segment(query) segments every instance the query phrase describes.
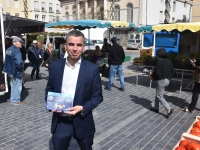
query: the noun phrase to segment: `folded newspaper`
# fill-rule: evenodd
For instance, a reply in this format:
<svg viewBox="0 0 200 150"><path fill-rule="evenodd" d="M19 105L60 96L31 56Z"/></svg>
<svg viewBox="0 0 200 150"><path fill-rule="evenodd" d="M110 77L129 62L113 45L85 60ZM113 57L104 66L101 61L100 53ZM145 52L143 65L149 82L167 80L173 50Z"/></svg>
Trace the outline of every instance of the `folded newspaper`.
<svg viewBox="0 0 200 150"><path fill-rule="evenodd" d="M73 107L73 100L70 95L58 93L52 92L48 92L47 100L46 105L46 109L49 110L57 110L65 112L69 110L67 109Z"/></svg>

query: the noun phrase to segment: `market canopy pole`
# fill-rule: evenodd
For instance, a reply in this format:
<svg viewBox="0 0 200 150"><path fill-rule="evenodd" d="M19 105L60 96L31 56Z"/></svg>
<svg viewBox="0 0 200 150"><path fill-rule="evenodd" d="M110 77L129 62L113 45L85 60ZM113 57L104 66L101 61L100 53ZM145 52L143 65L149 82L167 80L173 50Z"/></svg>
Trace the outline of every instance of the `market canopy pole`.
<svg viewBox="0 0 200 150"><path fill-rule="evenodd" d="M197 54L199 47L199 33L197 39L197 40L196 53Z"/></svg>

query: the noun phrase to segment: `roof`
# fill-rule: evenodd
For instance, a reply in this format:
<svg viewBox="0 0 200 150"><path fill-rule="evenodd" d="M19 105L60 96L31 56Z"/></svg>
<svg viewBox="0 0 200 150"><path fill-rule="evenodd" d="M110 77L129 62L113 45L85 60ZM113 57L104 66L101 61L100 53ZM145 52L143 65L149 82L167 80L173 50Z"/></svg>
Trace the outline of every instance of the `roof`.
<svg viewBox="0 0 200 150"><path fill-rule="evenodd" d="M9 34L14 35L24 33L39 32L43 32L44 30L45 22L33 20L31 19L24 18L8 15L3 15L4 19L4 26L5 34L7 35L11 35Z"/></svg>

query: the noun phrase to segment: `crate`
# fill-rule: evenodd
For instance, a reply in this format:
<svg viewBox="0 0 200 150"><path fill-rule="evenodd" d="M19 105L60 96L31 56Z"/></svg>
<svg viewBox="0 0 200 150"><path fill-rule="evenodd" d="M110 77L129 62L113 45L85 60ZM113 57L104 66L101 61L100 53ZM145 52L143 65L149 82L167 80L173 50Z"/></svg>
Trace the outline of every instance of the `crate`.
<svg viewBox="0 0 200 150"><path fill-rule="evenodd" d="M131 56L125 56L124 62L130 61L131 60Z"/></svg>
<svg viewBox="0 0 200 150"><path fill-rule="evenodd" d="M134 60L133 58L133 65L139 65L143 66L144 64L144 62L140 60Z"/></svg>
<svg viewBox="0 0 200 150"><path fill-rule="evenodd" d="M191 132L191 128L192 129L194 124L198 121L200 121L200 116L196 116L195 120L194 121L191 126L190 126L186 132L187 133L189 134ZM199 138L200 141L200 137L196 136L197 137Z"/></svg>
<svg viewBox="0 0 200 150"><path fill-rule="evenodd" d="M178 147L181 140L187 140L191 142L198 142L196 143L200 144L200 139L198 138L196 138L198 137L187 133L183 133L180 139L177 143L172 150L174 150Z"/></svg>

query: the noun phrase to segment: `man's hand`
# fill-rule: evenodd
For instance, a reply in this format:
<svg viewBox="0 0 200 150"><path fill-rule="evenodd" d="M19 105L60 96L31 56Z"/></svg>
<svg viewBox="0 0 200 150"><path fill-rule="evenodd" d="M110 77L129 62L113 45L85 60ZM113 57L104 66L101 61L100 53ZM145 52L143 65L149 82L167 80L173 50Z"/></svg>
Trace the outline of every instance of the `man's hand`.
<svg viewBox="0 0 200 150"><path fill-rule="evenodd" d="M197 61L195 59L191 60L190 58L190 62L193 67L196 67L195 62Z"/></svg>
<svg viewBox="0 0 200 150"><path fill-rule="evenodd" d="M63 111L55 110L51 110L51 112L63 113L61 112Z"/></svg>
<svg viewBox="0 0 200 150"><path fill-rule="evenodd" d="M63 112L66 114L68 114L75 115L83 110L83 107L81 106L74 106L76 107L69 108L67 112Z"/></svg>

